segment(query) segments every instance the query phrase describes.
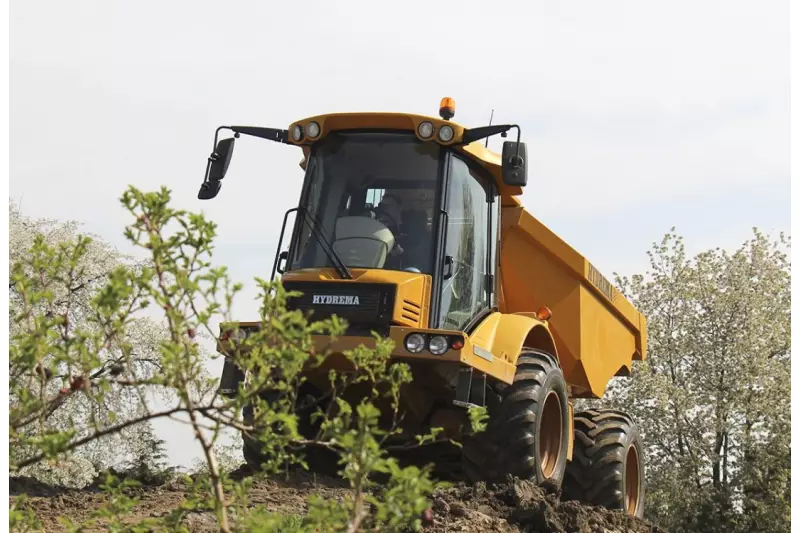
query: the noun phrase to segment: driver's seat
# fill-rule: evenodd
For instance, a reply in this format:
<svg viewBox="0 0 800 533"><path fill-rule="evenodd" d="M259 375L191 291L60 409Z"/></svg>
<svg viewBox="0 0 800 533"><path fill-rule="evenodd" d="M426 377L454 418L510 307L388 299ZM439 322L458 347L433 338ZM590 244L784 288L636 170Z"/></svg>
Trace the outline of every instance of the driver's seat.
<svg viewBox="0 0 800 533"><path fill-rule="evenodd" d="M388 254L394 246L395 240L393 233L382 223L372 218L361 216L348 216L337 219L333 244L334 251L339 255L346 266L358 268L383 268Z"/></svg>

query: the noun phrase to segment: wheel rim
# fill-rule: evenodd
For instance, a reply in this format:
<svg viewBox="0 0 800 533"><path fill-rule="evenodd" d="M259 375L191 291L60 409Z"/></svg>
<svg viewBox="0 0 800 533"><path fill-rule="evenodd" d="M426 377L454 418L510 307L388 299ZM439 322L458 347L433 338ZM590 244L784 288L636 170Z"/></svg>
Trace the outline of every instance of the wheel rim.
<svg viewBox="0 0 800 533"><path fill-rule="evenodd" d="M562 445L562 415L561 402L558 394L554 391L550 391L545 399L544 406L542 411L540 429L538 442L539 460L541 467L542 473L545 479L550 478L555 470L559 459Z"/></svg>
<svg viewBox="0 0 800 533"><path fill-rule="evenodd" d="M630 446L626 458L626 464L625 468L626 472L625 483L625 504L626 512L630 515L635 515L639 505L640 493L640 469L638 453L635 446Z"/></svg>

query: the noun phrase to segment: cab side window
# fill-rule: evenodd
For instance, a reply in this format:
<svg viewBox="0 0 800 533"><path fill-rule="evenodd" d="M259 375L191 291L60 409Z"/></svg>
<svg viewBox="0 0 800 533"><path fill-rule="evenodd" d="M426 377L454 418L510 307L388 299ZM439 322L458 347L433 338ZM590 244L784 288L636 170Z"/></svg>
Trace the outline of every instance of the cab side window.
<svg viewBox="0 0 800 533"><path fill-rule="evenodd" d="M451 277L442 281L440 326L447 329L463 329L474 316L490 305L486 281L491 246L488 240L489 211L488 207L489 185L485 179L473 170L460 158L454 156L450 159L446 208L448 214L445 235L445 268L452 273Z"/></svg>

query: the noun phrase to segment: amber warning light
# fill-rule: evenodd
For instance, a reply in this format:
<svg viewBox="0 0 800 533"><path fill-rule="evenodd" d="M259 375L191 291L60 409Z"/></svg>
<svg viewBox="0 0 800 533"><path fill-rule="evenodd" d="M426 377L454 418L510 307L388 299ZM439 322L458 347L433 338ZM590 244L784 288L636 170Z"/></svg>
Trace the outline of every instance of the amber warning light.
<svg viewBox="0 0 800 533"><path fill-rule="evenodd" d="M445 97L441 100L440 105L439 114L444 120L448 120L454 117L455 113L455 102L453 98Z"/></svg>

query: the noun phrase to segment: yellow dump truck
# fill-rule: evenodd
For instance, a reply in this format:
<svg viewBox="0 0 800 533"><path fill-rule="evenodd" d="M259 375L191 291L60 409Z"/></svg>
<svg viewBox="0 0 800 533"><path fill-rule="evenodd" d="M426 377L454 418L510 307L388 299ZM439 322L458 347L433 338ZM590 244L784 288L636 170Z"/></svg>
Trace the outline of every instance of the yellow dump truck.
<svg viewBox="0 0 800 533"><path fill-rule="evenodd" d="M235 137L245 134L302 148L305 177L298 205L287 210L273 269L287 289L303 293L289 304L320 319L334 314L348 320L348 333L334 342L328 337L315 338L317 349L331 352L331 366L336 368L336 353L372 341L371 331L395 340L394 358L409 363L415 379L402 393L405 428L410 435L420 428L442 427L448 437L463 440L458 462L464 476L471 480L502 480L509 474L563 489L564 496L642 516L644 496L643 445L632 417L616 410L592 410L573 413L574 398L601 398L611 377L629 374L632 362L646 356L646 321L594 266L522 207L519 198L527 184L527 154L519 126L506 124L467 128L453 122L455 103L447 97L441 102L439 117L399 113L345 113L316 116L298 121L283 129L230 125L218 128L199 199L215 198L227 171ZM487 432L461 437L467 407L486 406L490 416ZM228 358L219 388L231 391L242 377ZM486 138L515 130L516 141L504 141L501 155L488 150ZM258 450L245 438L245 456L249 462L259 463ZM324 373L309 376L309 383L322 391L328 382ZM286 228L289 213L295 213L294 226ZM232 131L235 136L219 139L221 131ZM240 322L241 328L256 327L257 323Z"/></svg>

